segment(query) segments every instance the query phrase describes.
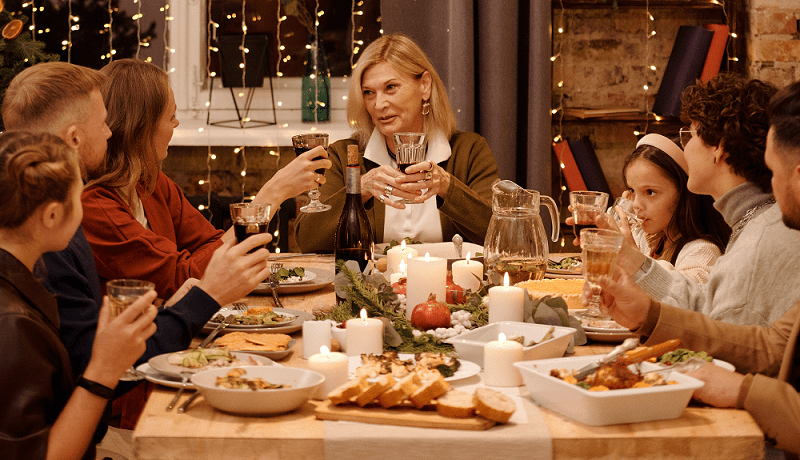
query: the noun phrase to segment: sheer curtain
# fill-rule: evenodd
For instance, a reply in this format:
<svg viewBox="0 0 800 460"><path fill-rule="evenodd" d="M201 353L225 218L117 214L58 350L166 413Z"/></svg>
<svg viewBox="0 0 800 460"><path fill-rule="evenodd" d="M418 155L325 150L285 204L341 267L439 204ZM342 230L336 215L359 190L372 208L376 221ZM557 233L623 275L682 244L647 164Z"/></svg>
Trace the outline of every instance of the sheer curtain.
<svg viewBox="0 0 800 460"><path fill-rule="evenodd" d="M381 0L381 14L384 33L402 32L413 38L427 54L448 88L448 93L461 131L476 131L486 138L498 163L501 178L511 180L547 195L551 195L551 72L551 4L549 0Z"/></svg>

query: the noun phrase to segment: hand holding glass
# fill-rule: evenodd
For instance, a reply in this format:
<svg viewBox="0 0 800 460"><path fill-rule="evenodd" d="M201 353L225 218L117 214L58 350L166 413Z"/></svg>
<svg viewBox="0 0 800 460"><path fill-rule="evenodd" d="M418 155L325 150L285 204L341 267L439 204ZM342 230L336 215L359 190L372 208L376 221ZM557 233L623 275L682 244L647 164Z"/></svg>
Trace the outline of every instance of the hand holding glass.
<svg viewBox="0 0 800 460"><path fill-rule="evenodd" d="M615 208L620 207L627 217L628 222L630 226L641 225L642 220L638 218L634 210L634 203L629 199L622 197L618 197L612 206L608 208L607 213L612 216L618 225L620 222L620 218Z"/></svg>
<svg viewBox="0 0 800 460"><path fill-rule="evenodd" d="M242 242L249 236L261 233L267 233L270 219L271 209L271 204L241 203L232 203L230 206L230 211L235 233L238 243ZM255 248L247 253L255 252L259 248Z"/></svg>
<svg viewBox="0 0 800 460"><path fill-rule="evenodd" d="M407 168L424 160L426 152L425 142L427 136L423 133L403 132L393 134L396 152L396 160L398 168L401 172L406 173ZM410 199L400 199L396 202L407 204L419 204L415 201Z"/></svg>
<svg viewBox="0 0 800 460"><path fill-rule="evenodd" d="M580 231L580 242L582 250L583 270L584 277L589 284L592 291L588 309L577 316L583 319L602 320L612 319L599 310L601 289L597 283L601 276L611 276L615 262L623 241L623 235L616 231L593 228L587 228Z"/></svg>
<svg viewBox="0 0 800 460"><path fill-rule="evenodd" d="M154 283L140 280L123 279L112 280L107 282L106 287L107 294L109 301L109 320L113 320L117 316L123 312L126 308L147 292L155 288ZM131 366L123 375L120 379L122 381L137 381L145 378L145 374Z"/></svg>
<svg viewBox="0 0 800 460"><path fill-rule="evenodd" d="M586 228L595 227L595 217L603 214L606 210L609 196L607 193L594 191L574 191L570 193L570 204L573 216L573 228L575 236L579 237L582 229Z"/></svg>
<svg viewBox="0 0 800 460"><path fill-rule="evenodd" d="M305 134L299 134L292 137L293 147L297 156L320 145L327 150L329 137L327 133L309 133ZM311 200L308 205L301 207L301 212L309 213L326 211L331 209L330 205L324 204L319 201L320 193L317 186L311 189L307 194ZM325 176L325 169L316 169L316 173L322 176ZM318 157L314 160L321 159L323 157Z"/></svg>

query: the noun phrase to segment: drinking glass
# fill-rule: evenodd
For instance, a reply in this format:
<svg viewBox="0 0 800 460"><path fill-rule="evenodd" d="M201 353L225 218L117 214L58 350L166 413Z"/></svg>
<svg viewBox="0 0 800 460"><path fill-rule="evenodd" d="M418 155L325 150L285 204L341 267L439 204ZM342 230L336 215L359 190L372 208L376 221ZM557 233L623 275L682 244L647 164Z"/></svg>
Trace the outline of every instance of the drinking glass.
<svg viewBox="0 0 800 460"><path fill-rule="evenodd" d="M406 173L407 168L424 160L426 150L425 145L426 136L424 133L406 132L402 132L393 134L395 146L397 167L401 172ZM419 204L413 200L405 199L401 199L396 202L407 204Z"/></svg>
<svg viewBox="0 0 800 460"><path fill-rule="evenodd" d="M624 212L627 217L628 222L630 226L641 225L642 220L638 218L634 210L634 204L632 200L622 197L618 197L612 206L608 208L607 213L613 217L619 225L620 219L616 211L616 207L620 207Z"/></svg>
<svg viewBox="0 0 800 460"><path fill-rule="evenodd" d="M267 233L270 219L271 209L271 204L241 203L232 203L230 206L230 211L235 233L238 243L242 242L249 236L261 233ZM255 247L247 253L255 252L259 247Z"/></svg>
<svg viewBox="0 0 800 460"><path fill-rule="evenodd" d="M295 135L291 138L296 155L300 155L305 152L312 149L317 146L321 146L327 149L329 137L327 133L307 133ZM308 192L308 195L311 200L308 205L301 207L301 212L311 213L327 211L331 209L330 205L324 204L319 201L320 192L317 185ZM323 168L315 170L317 173L324 176L326 170ZM318 156L315 160L323 158Z"/></svg>
<svg viewBox="0 0 800 460"><path fill-rule="evenodd" d="M601 276L611 276L615 262L623 241L623 235L617 231L592 228L586 228L580 231L580 243L582 250L582 267L584 277L590 286L592 293L587 311L577 314L578 318L596 320L610 320L609 316L602 314L599 308L601 289L597 282Z"/></svg>
<svg viewBox="0 0 800 460"><path fill-rule="evenodd" d="M121 313L131 304L140 297L149 291L155 288L154 283L146 281L129 279L119 279L106 282L106 288L107 294L109 301L109 319L112 320ZM136 370L132 365L123 375L120 379L122 381L137 381L142 380L147 376L143 372Z"/></svg>
<svg viewBox="0 0 800 460"><path fill-rule="evenodd" d="M572 210L573 222L573 228L575 236L578 237L583 229L595 226L595 217L602 214L606 211L609 196L607 193L595 191L574 191L570 193L570 205Z"/></svg>

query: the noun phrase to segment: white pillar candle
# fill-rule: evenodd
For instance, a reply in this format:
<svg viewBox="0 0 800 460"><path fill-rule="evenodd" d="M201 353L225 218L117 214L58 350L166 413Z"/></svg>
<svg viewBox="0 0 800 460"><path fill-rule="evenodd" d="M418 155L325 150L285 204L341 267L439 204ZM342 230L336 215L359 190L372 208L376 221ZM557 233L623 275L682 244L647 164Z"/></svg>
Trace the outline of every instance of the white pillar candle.
<svg viewBox="0 0 800 460"><path fill-rule="evenodd" d="M523 322L524 290L518 287L509 286L509 277L507 272L504 277L504 286L496 286L489 289L489 323L495 323L501 321L508 321Z"/></svg>
<svg viewBox="0 0 800 460"><path fill-rule="evenodd" d="M320 347L324 346L330 349L332 336L331 329L331 323L328 321L304 321L302 327L303 349L303 358L308 359L313 355L319 353Z"/></svg>
<svg viewBox="0 0 800 460"><path fill-rule="evenodd" d="M435 294L438 301L445 302L446 296L447 260L442 258L430 257L427 252L424 257L415 257L408 259L407 293L406 296L406 315L409 320L415 306L428 300L430 294Z"/></svg>
<svg viewBox="0 0 800 460"><path fill-rule="evenodd" d="M346 348L348 356L359 356L362 354L379 354L383 353L383 332L384 326L381 320L367 317L366 310L362 309L360 314L360 318L351 319L346 322L347 335L346 344Z"/></svg>
<svg viewBox="0 0 800 460"><path fill-rule="evenodd" d="M386 273L390 275L399 272L399 268L401 261L407 261L411 257L417 257L418 252L415 248L406 247L404 239L399 246L396 246L388 250L387 255L387 269Z"/></svg>
<svg viewBox="0 0 800 460"><path fill-rule="evenodd" d="M497 341L488 342L484 347L484 384L488 386L503 387L516 387L522 384L521 372L512 364L523 360L523 348L521 344L515 341L508 341L503 333L500 333Z"/></svg>
<svg viewBox="0 0 800 460"><path fill-rule="evenodd" d="M308 365L309 369L320 373L325 376L325 380L319 392L315 395L315 399L325 399L330 392L342 384L348 381L349 363L348 357L342 353L334 352L330 352L328 348L323 346L319 349L317 354L313 354L308 360Z"/></svg>
<svg viewBox="0 0 800 460"><path fill-rule="evenodd" d="M407 273L406 262L405 260L401 260L398 272L394 273L391 273L390 278L390 283L393 284L398 282L402 279L407 277Z"/></svg>
<svg viewBox="0 0 800 460"><path fill-rule="evenodd" d="M455 261L451 266L453 282L466 290L471 290L476 293L480 288L483 277L483 264L479 262L470 260L470 253L468 253L466 260Z"/></svg>

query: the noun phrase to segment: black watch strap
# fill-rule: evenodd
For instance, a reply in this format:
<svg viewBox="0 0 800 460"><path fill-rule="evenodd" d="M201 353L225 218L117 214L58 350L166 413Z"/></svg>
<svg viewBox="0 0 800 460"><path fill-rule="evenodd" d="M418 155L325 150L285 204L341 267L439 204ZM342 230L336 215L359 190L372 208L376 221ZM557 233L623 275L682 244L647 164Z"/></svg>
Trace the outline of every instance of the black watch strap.
<svg viewBox="0 0 800 460"><path fill-rule="evenodd" d="M82 375L76 380L76 385L84 388L91 393L101 397L108 400L112 400L114 397L114 390L106 386L94 381L86 379Z"/></svg>

